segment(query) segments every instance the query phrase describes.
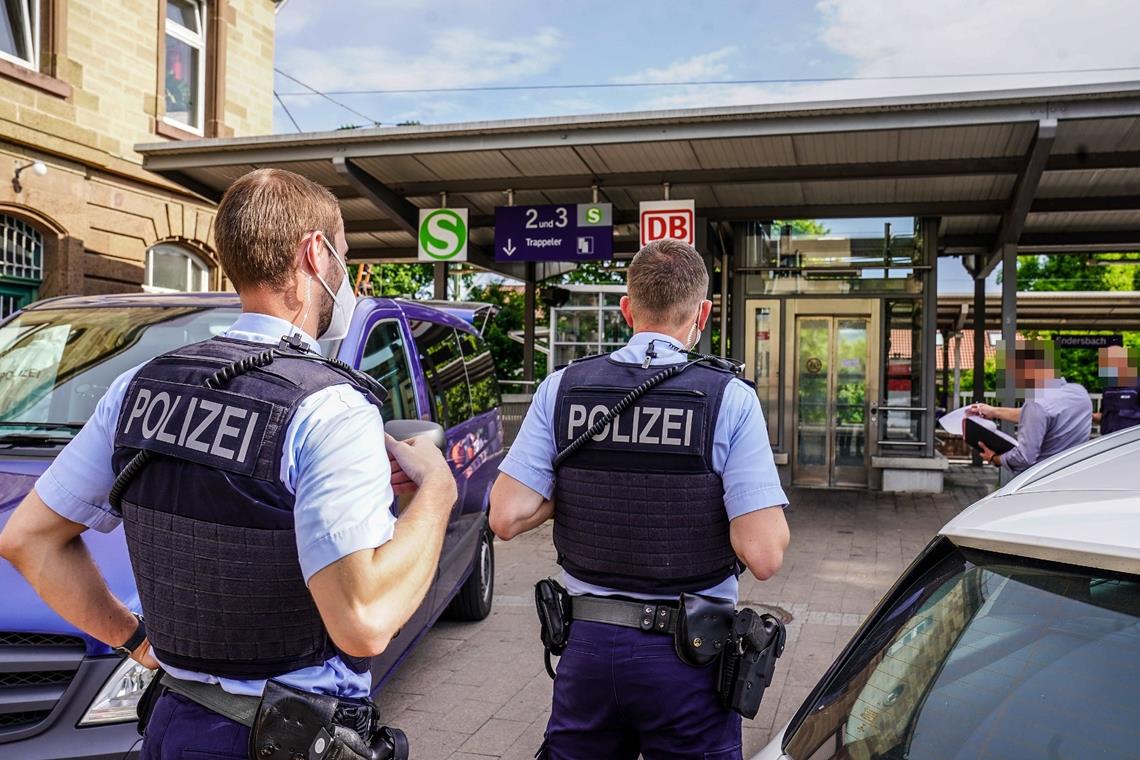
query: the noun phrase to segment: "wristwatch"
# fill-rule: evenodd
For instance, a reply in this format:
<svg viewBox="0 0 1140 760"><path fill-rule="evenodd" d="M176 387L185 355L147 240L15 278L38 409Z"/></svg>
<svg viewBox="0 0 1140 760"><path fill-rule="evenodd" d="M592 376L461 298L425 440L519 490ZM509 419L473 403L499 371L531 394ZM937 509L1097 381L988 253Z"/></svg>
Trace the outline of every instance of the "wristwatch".
<svg viewBox="0 0 1140 760"><path fill-rule="evenodd" d="M143 617L136 613L132 613L136 619L138 624L134 633L130 636L128 640L121 645L112 647L115 652L126 656L130 656L146 638L147 635Z"/></svg>

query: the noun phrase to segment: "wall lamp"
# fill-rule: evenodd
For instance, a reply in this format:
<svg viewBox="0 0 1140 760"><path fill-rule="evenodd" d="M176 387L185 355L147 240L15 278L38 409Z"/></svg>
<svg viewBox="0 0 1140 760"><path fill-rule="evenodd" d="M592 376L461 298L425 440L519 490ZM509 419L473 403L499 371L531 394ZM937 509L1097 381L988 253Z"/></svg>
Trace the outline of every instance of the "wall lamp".
<svg viewBox="0 0 1140 760"><path fill-rule="evenodd" d="M27 169L31 169L36 176L45 176L48 170L45 163L37 160L16 168L14 176L12 180L12 187L16 193L21 193L23 188L20 179L21 173Z"/></svg>

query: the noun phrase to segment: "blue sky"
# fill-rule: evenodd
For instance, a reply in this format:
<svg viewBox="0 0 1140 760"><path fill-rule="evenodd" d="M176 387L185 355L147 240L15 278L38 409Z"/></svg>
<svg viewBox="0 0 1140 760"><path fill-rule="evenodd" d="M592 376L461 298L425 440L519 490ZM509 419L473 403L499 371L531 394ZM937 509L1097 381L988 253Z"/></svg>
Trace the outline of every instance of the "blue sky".
<svg viewBox="0 0 1140 760"><path fill-rule="evenodd" d="M274 85L303 131L326 130L349 124L442 123L609 112L966 91L1104 81L1140 80L1140 70L1017 76L1008 72L1140 67L1140 3L1136 0L771 0L562 0L288 0L277 16L276 66L321 91L344 91L598 83L663 83L684 81L816 79L830 77L906 77L999 72L1003 76L687 86L393 94L334 94L349 110L305 92L304 88L278 74ZM296 131L280 106L276 105L275 132ZM942 289L966 290L970 280L954 271ZM832 223L836 233L859 232L857 221ZM910 222L898 219L896 230Z"/></svg>

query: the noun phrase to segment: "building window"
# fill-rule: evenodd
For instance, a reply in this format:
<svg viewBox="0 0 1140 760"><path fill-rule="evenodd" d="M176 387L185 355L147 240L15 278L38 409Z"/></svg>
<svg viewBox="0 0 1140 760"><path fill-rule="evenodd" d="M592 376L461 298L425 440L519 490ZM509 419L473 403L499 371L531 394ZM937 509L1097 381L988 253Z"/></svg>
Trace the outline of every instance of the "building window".
<svg viewBox="0 0 1140 760"><path fill-rule="evenodd" d="M144 289L150 292L197 292L209 290L209 267L199 258L180 246L165 243L153 246L147 252Z"/></svg>
<svg viewBox="0 0 1140 760"><path fill-rule="evenodd" d="M4 0L0 14L0 58L34 69L38 69L40 25L39 0Z"/></svg>
<svg viewBox="0 0 1140 760"><path fill-rule="evenodd" d="M203 134L205 97L206 37L206 4L200 0L166 0L165 39L165 120L180 128L199 134Z"/></svg>
<svg viewBox="0 0 1140 760"><path fill-rule="evenodd" d="M7 215L0 215L0 318L6 317L36 299L43 272L43 235L23 220Z"/></svg>

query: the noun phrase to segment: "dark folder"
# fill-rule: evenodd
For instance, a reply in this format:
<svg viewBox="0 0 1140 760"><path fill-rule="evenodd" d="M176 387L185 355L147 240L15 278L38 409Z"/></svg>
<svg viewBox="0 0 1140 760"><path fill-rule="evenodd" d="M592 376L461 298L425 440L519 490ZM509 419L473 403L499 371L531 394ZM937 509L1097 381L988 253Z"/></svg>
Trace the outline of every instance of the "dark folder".
<svg viewBox="0 0 1140 760"><path fill-rule="evenodd" d="M980 449L979 442L984 443L989 449L997 454L1005 454L1017 445L1017 440L998 430L991 429L972 418L966 417L964 422L963 433L965 441L974 448Z"/></svg>

